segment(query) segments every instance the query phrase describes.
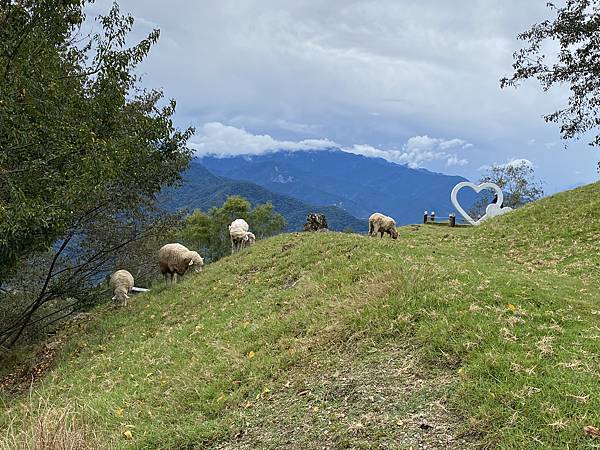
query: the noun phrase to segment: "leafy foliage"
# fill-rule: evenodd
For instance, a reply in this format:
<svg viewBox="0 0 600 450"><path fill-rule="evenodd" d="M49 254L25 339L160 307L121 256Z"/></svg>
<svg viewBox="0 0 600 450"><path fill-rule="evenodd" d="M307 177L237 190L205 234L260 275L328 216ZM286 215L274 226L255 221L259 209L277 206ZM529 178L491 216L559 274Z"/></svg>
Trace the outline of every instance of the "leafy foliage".
<svg viewBox="0 0 600 450"><path fill-rule="evenodd" d="M502 165L494 165L489 168L486 174L478 181L481 183L489 182L497 185L502 191L504 195L503 206L515 209L540 198L544 195L542 184L535 176L535 172L532 166L528 162L524 161L519 163L514 163ZM491 192L487 190L482 192L482 196L476 201L470 212L472 216L481 217L485 212L486 207L496 199L491 196Z"/></svg>
<svg viewBox="0 0 600 450"><path fill-rule="evenodd" d="M185 145L193 130L177 131L171 122L175 101L160 106L161 92L140 90L133 70L144 58L160 34L156 29L134 47L127 48L124 41L133 24L132 16L122 16L116 3L108 15L98 18L103 31L86 39L79 34L84 18L83 9L87 0L27 0L16 2L2 0L0 4L0 283L19 259L37 251L46 251L58 238L71 235L80 222L108 203L114 211L140 208L152 203L154 194L163 186L175 183L191 155Z"/></svg>
<svg viewBox="0 0 600 450"><path fill-rule="evenodd" d="M199 249L202 255L209 261L215 261L231 252L231 247L228 226L233 220L241 218L247 221L250 227L250 231L254 233L257 239L263 239L274 235L282 231L286 224L282 215L275 212L271 203L257 205L253 209L247 200L238 196L230 196L220 208L214 207L210 208L207 213L197 210L187 218L185 227L179 232L179 238L190 248Z"/></svg>
<svg viewBox="0 0 600 450"><path fill-rule="evenodd" d="M102 32L82 38L83 9L88 2L83 0L39 1L27 0L16 2L0 0L0 285L5 287L0 299L9 312L0 323L0 344L13 345L31 323L47 325L70 314L94 298L94 288L114 266L129 261L123 254L136 248L133 244L154 239L172 220L155 209L155 196L163 186L175 185L192 154L186 145L193 129L179 130L172 125L175 101L162 102L162 91L141 90L134 70L160 36L157 29L136 45L127 48L125 41L133 25L133 17L121 14L116 3L107 15L98 18Z"/></svg>
<svg viewBox="0 0 600 450"><path fill-rule="evenodd" d="M537 79L545 91L556 85L567 85L571 91L567 106L545 116L545 121L559 123L561 134L564 139L577 138L589 132L596 133L589 145L600 146L600 118L598 114L600 106L600 60L598 56L600 49L600 2L596 0L567 0L563 7L550 2L546 5L556 13L554 20L546 20L533 26L528 30L518 35L518 38L526 43L526 47L514 53L513 76L502 78L501 86L517 86L519 82L532 78ZM558 54L548 56L543 53L544 45L549 42L558 43Z"/></svg>

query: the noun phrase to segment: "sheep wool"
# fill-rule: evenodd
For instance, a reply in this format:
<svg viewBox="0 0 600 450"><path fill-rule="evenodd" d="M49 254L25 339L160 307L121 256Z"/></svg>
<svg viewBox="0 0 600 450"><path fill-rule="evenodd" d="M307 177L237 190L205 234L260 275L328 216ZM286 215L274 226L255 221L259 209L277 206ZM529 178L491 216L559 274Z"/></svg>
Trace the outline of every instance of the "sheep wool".
<svg viewBox="0 0 600 450"><path fill-rule="evenodd" d="M127 300L129 297L127 294L131 291L134 285L134 279L131 273L126 270L118 270L111 275L109 284L113 292L113 296L112 300L119 301L122 305L127 306Z"/></svg>
<svg viewBox="0 0 600 450"><path fill-rule="evenodd" d="M396 223L394 219L390 217L384 215L380 213L373 213L369 218L369 236L376 236L379 232L382 238L385 232L390 235L393 239L397 239L398 235L396 228Z"/></svg>
<svg viewBox="0 0 600 450"><path fill-rule="evenodd" d="M235 219L229 226L230 230L232 228L238 228L244 231L249 231L249 226L247 222L243 219Z"/></svg>
<svg viewBox="0 0 600 450"><path fill-rule="evenodd" d="M159 264L160 270L168 283L168 276L172 283L177 283L177 275L183 276L191 266L193 272L201 272L204 264L202 257L196 251L191 251L181 244L177 243L163 245L159 252Z"/></svg>

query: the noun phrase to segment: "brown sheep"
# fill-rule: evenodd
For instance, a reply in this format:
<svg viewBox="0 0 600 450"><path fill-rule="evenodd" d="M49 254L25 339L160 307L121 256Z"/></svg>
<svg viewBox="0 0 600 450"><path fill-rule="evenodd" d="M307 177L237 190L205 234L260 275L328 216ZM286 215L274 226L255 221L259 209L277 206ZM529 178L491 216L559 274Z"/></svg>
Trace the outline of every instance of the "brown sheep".
<svg viewBox="0 0 600 450"><path fill-rule="evenodd" d="M393 218L384 215L380 213L373 213L369 218L369 236L376 236L378 232L383 238L384 233L388 233L393 239L397 239L398 235L396 228L396 223Z"/></svg>

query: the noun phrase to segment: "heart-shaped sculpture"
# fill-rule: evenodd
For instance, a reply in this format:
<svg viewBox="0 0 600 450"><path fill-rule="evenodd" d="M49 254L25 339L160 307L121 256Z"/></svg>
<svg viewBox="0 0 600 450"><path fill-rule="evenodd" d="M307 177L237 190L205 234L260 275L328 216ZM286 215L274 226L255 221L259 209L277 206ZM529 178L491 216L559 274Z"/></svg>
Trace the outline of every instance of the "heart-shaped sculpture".
<svg viewBox="0 0 600 450"><path fill-rule="evenodd" d="M461 182L454 187L451 193L451 199L452 203L456 209L467 221L473 225L478 225L489 218L505 214L513 209L509 207L502 207L503 200L503 192L495 183L484 183L477 185L471 182ZM470 187L477 193L478 193L485 189L489 189L494 190L497 196L496 202L491 204L486 207L486 213L481 218L476 221L461 207L457 199L458 191L465 187Z"/></svg>

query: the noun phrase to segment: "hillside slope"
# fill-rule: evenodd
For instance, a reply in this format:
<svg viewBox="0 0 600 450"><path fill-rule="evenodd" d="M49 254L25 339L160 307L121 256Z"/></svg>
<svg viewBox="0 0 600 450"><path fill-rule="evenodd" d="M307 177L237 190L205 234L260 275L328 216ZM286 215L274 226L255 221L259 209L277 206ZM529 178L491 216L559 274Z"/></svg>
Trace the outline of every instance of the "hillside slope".
<svg viewBox="0 0 600 450"><path fill-rule="evenodd" d="M235 180L215 175L196 161L193 161L184 175L184 183L180 188L170 189L163 195L163 202L170 209L184 209L193 210L198 208L205 211L214 206L220 207L229 196L237 195L245 198L253 205L269 202L273 204L275 210L285 217L287 224L286 231L298 231L302 230L307 214L314 212L320 212L326 215L330 229L340 231L347 229L351 229L357 232L362 232L367 229L367 222L356 218L341 208L334 206L314 206L288 196L271 191L251 182Z"/></svg>
<svg viewBox="0 0 600 450"><path fill-rule="evenodd" d="M29 428L31 418L22 414L43 397L52 412L76 407L79 426L96 431L105 444L125 448L395 448L399 447L460 448L483 445L506 448L589 448L598 442L583 427L600 427L600 369L598 329L600 285L600 183L544 199L477 228L451 228L439 226L409 226L401 229L398 241L337 233L287 234L263 241L248 250L223 259L172 288L159 287L132 300L128 310L100 307L84 332L61 339L65 342L56 367L30 396L5 397L0 428L13 421L12 435Z"/></svg>

